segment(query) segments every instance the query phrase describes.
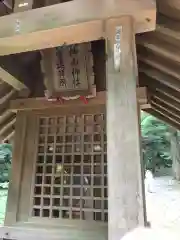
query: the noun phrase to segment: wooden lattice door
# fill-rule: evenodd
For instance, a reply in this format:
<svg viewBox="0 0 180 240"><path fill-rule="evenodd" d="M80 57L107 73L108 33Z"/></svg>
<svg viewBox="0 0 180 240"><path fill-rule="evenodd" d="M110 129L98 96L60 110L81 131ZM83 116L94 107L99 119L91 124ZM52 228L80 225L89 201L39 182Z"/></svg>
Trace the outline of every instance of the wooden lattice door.
<svg viewBox="0 0 180 240"><path fill-rule="evenodd" d="M36 224L42 227L42 222L46 225L63 227L67 225L76 228L82 225L87 229L93 229L94 227L105 236L107 235L107 226L108 214L107 203L108 199L107 192L107 151L106 128L106 120L104 111L104 107L92 108L86 107L78 110L73 113L68 109L61 113L52 114L49 112L44 112L31 114L24 112L17 118L16 141L19 135L23 138L24 144L20 150L19 171L21 178L19 181L17 205L14 211L15 218L14 222L28 223L28 225ZM6 222L7 225L12 224L12 214L7 213ZM21 133L23 127L19 122L19 134L18 132L18 121L22 121L24 118L25 127L24 134ZM12 208L11 198L8 204L8 208ZM10 189L10 196L13 188L13 180ZM12 177L17 179L17 172ZM17 147L17 141L15 144L15 152ZM15 157L13 168L15 168ZM98 223L100 228L97 229Z"/></svg>

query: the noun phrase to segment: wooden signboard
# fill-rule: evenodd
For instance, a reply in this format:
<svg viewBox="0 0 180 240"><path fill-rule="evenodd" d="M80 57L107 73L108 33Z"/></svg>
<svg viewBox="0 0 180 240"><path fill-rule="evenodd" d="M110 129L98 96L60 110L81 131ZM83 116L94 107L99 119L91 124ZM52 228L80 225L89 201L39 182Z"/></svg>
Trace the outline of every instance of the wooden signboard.
<svg viewBox="0 0 180 240"><path fill-rule="evenodd" d="M44 74L44 83L47 90L47 95L54 98L59 97L65 98L70 97L86 96L92 94L92 90L94 83L93 62L93 58L91 50L91 43L82 43L84 44L79 44L67 46L63 46L53 49L47 49L42 51L42 70Z"/></svg>

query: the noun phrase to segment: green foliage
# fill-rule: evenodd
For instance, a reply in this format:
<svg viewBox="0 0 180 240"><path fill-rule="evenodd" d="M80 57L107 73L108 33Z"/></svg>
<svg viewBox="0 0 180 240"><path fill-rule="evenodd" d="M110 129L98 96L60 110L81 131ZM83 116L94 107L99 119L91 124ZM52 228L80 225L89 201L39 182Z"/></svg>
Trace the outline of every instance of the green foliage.
<svg viewBox="0 0 180 240"><path fill-rule="evenodd" d="M144 161L145 169L149 169L155 172L155 170L161 166L167 167L171 167L172 163L170 151L169 130L169 126L151 115L148 114L144 112L142 112L141 119L141 129L142 137L143 157Z"/></svg>
<svg viewBox="0 0 180 240"><path fill-rule="evenodd" d="M9 172L11 164L12 156L12 145L10 144L0 144L0 184L1 182L0 188L2 185L2 183L10 181L9 180Z"/></svg>

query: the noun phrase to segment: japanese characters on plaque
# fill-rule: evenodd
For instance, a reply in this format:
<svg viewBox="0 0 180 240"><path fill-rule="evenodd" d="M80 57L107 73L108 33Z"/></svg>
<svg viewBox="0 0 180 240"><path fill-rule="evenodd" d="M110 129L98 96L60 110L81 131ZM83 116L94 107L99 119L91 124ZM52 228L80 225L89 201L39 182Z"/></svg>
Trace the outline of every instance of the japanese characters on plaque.
<svg viewBox="0 0 180 240"><path fill-rule="evenodd" d="M63 46L55 48L49 49L44 49L41 54L42 54L41 68L44 76L44 82L46 89L45 96L49 98L54 98L61 97L68 100L71 99L76 99L81 96L85 96L89 98L95 97L96 93L96 88L94 82L93 59L91 48L91 43L81 43L83 44L78 44L67 46Z"/></svg>
<svg viewBox="0 0 180 240"><path fill-rule="evenodd" d="M58 76L58 80L59 88L66 88L67 86L65 74L65 67L63 61L63 59L61 51L57 51L56 49L56 65Z"/></svg>
<svg viewBox="0 0 180 240"><path fill-rule="evenodd" d="M90 62L88 61L89 55L89 49L86 43L81 45L72 45L67 47L61 47L56 49L56 61L57 75L55 85L55 89L59 91L64 90L70 91L75 90L88 90L89 86L89 78L87 69Z"/></svg>
<svg viewBox="0 0 180 240"><path fill-rule="evenodd" d="M78 45L72 45L70 48L70 55L72 59L71 65L72 67L72 72L73 84L74 88L77 88L81 86L80 77L80 72L79 63L78 54L79 50L78 47L79 49Z"/></svg>
<svg viewBox="0 0 180 240"><path fill-rule="evenodd" d="M122 26L117 26L119 27L116 27L115 39L114 48L114 66L116 71L120 71L121 54L121 38Z"/></svg>

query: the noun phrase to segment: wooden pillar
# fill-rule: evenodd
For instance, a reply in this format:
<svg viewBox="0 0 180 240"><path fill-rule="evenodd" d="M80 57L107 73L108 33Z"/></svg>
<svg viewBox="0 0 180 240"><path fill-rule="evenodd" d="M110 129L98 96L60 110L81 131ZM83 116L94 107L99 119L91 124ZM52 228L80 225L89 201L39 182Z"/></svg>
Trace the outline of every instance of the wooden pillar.
<svg viewBox="0 0 180 240"><path fill-rule="evenodd" d="M140 132L139 115L140 111L137 103L136 88L137 77L136 74L135 49L135 38L133 28L133 19L130 17L122 17L124 18L113 20L109 20L107 24L107 51L108 55L107 68L107 85L108 89L107 96L107 118L108 164L108 207L109 219L108 224L109 240L120 240L123 235L128 231L139 225L144 225L145 221L145 207L143 199L144 197L142 179L141 159L140 140Z"/></svg>

